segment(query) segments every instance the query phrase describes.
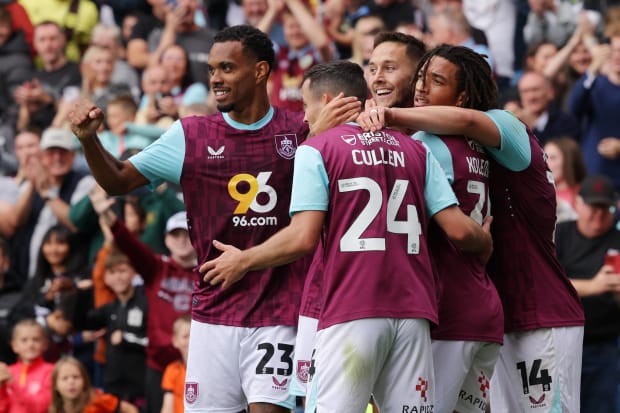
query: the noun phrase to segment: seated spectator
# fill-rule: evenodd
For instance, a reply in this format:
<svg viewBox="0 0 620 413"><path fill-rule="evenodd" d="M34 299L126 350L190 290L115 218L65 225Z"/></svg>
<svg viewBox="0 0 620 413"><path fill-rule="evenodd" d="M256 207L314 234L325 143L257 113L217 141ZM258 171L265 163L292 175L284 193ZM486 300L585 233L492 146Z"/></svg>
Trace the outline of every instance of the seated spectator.
<svg viewBox="0 0 620 413"><path fill-rule="evenodd" d="M14 95L19 85L32 78L33 68L30 56L30 51L22 31L12 32L12 17L5 7L0 6L0 136L4 136L4 141L0 146L0 155L13 153L13 138L15 134L18 112L18 107Z"/></svg>
<svg viewBox="0 0 620 413"><path fill-rule="evenodd" d="M518 84L518 89L520 97L519 102L511 102L504 107L517 115L534 132L542 144L553 138L565 136L578 140L580 136L580 125L572 114L562 111L554 102L555 95L551 81L540 72L529 71L522 76Z"/></svg>
<svg viewBox="0 0 620 413"><path fill-rule="evenodd" d="M66 42L65 33L58 24L50 21L45 21L35 26L34 33L34 46L42 64L42 69L36 71L33 78L19 86L15 93L16 100L19 105L19 118L17 129L21 131L35 127L42 130L50 126L56 113L56 109L61 99L70 100L79 97L79 90L82 80L78 64L74 62L69 62L65 54Z"/></svg>
<svg viewBox="0 0 620 413"><path fill-rule="evenodd" d="M114 301L90 311L88 315L88 327L94 329L106 328L106 363L103 374L103 385L106 392L113 394L122 400L127 400L139 407L144 406L146 357L145 351L148 341L146 336L147 306L147 299L141 288L134 287L133 281L137 274L130 262L128 257L118 251L113 251L106 257L104 279L106 285L115 295Z"/></svg>
<svg viewBox="0 0 620 413"><path fill-rule="evenodd" d="M54 365L52 376L52 405L50 406L49 413L79 412L88 413L138 413L138 409L128 402L119 400L116 396L110 394L106 394L92 387L89 375L81 362L73 357L64 357ZM73 386L66 385L67 382L73 382Z"/></svg>
<svg viewBox="0 0 620 413"><path fill-rule="evenodd" d="M77 0L73 1L59 0L46 0L44 3L39 0L19 0L20 4L24 7L33 25L37 25L42 22L47 21L51 21L57 23L64 30L67 41L67 55L70 61L75 62L79 62L83 52L90 42L91 33L98 20L98 11L95 3L90 0Z"/></svg>
<svg viewBox="0 0 620 413"><path fill-rule="evenodd" d="M558 204L558 209L557 218L558 222L564 221L576 218L575 208L577 195L579 191L581 181L586 177L586 170L585 166L579 145L576 141L568 137L559 137L547 141L543 148L547 156L547 164L552 174L554 179Z"/></svg>
<svg viewBox="0 0 620 413"><path fill-rule="evenodd" d="M51 380L53 365L44 361L43 354L47 348L48 340L45 330L34 320L28 319L16 324L13 330L11 343L13 350L19 358L17 362L9 366L0 362L0 413L47 413L51 403Z"/></svg>

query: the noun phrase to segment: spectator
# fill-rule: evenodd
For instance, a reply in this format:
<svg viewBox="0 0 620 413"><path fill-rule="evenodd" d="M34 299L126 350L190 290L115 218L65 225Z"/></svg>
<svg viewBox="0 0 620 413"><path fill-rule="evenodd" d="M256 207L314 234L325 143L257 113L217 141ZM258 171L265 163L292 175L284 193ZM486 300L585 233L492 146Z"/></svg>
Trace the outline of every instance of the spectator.
<svg viewBox="0 0 620 413"><path fill-rule="evenodd" d="M77 0L73 1L59 0L51 0L43 2L36 0L19 0L20 4L24 7L33 25L37 25L42 22L49 21L55 22L64 30L67 41L66 53L69 60L73 62L79 62L83 52L90 42L91 33L98 20L98 11L96 5L90 0Z"/></svg>
<svg viewBox="0 0 620 413"><path fill-rule="evenodd" d="M190 71L190 64L187 51L179 45L171 45L162 52L160 63L166 72L168 78L167 83L170 88L168 92L154 101L158 109L162 114L175 119L179 117L184 107L199 103L206 104L208 96L206 85L200 82L195 82L192 74Z"/></svg>
<svg viewBox="0 0 620 413"><path fill-rule="evenodd" d="M4 146L0 146L0 153L13 153L13 138L15 133L18 114L18 107L14 95L19 85L32 78L33 69L28 46L21 31L12 32L12 17L5 7L0 6L0 135L4 136L4 142L0 142Z"/></svg>
<svg viewBox="0 0 620 413"><path fill-rule="evenodd" d="M185 212L180 212L169 218L166 227L165 243L172 253L170 257L155 255L133 235L129 233L126 227L109 208L113 202L101 190L91 196L94 208L100 213L103 223L109 226L119 249L128 255L134 268L141 274L144 280L146 294L150 307L147 324L148 328L147 334L149 341L147 348L146 391L148 412L160 412L163 396L161 389L162 373L166 366L178 357L178 353L172 345L171 341L173 321L179 316L190 312L190 301L194 277L193 269L196 263L196 254L190 242Z"/></svg>
<svg viewBox="0 0 620 413"><path fill-rule="evenodd" d="M51 403L51 378L53 365L44 361L43 354L47 348L48 340L45 330L34 320L30 319L22 321L15 325L11 343L13 350L19 358L18 362L9 366L0 362L0 413L46 413Z"/></svg>
<svg viewBox="0 0 620 413"><path fill-rule="evenodd" d="M176 319L173 326L172 344L178 350L181 355L181 359L173 362L167 366L164 372L161 385L164 392L164 398L161 413L184 413L185 376L188 351L191 319L191 315L187 314Z"/></svg>
<svg viewBox="0 0 620 413"><path fill-rule="evenodd" d="M115 295L115 300L98 308L91 310L88 315L88 326L95 329L106 328L106 363L103 374L103 385L106 392L113 394L122 400L126 400L139 407L144 406L145 390L146 347L148 343L147 332L147 321L148 307L147 298L141 288L134 288L133 281L137 274L128 257L118 251L113 251L106 256L104 280L106 285Z"/></svg>
<svg viewBox="0 0 620 413"><path fill-rule="evenodd" d="M172 117L164 115L160 110L158 100L162 98L170 92L171 87L167 72L162 64L150 66L143 71L141 82L143 95L140 102L135 122L138 124L153 124L166 129L171 125L174 120Z"/></svg>
<svg viewBox="0 0 620 413"><path fill-rule="evenodd" d="M125 82L116 83L112 80L112 76L116 59L111 50L97 45L92 45L87 50L84 55L82 62L82 74L83 82L81 95L85 98L92 99L107 109L107 103L113 98L123 94L127 94L131 95L131 87Z"/></svg>
<svg viewBox="0 0 620 413"><path fill-rule="evenodd" d="M127 55L128 63L137 70L142 70L149 66L149 61L150 57L148 39L150 34L153 30L163 28L166 15L171 12L172 8L165 1L159 0L147 0L151 8L151 13L139 14L138 19L132 30L127 42Z"/></svg>
<svg viewBox="0 0 620 413"><path fill-rule="evenodd" d="M102 24L97 24L93 29L92 34L91 45L96 45L111 50L115 59L111 80L112 83L125 83L130 87L132 96L137 100L140 96L139 78L134 68L129 65L126 60L126 52L122 44L121 35L121 30L116 26L109 26Z"/></svg>
<svg viewBox="0 0 620 413"><path fill-rule="evenodd" d="M107 126L109 127L100 134L102 144L108 151L118 158L127 150L142 150L160 135L164 131L156 127L154 136L146 136L130 131L131 124L135 121L137 106L131 95L122 95L112 99L108 102L107 113Z"/></svg>
<svg viewBox="0 0 620 413"><path fill-rule="evenodd" d="M527 22L524 28L524 38L527 43L533 43L541 41L548 41L559 47L566 43L566 42L577 27L580 13L583 7L583 1L555 0L529 0L530 10ZM600 13L590 10L588 12L593 21L595 27L601 19Z"/></svg>
<svg viewBox="0 0 620 413"><path fill-rule="evenodd" d="M375 36L376 37L380 32L385 30L385 26L381 19L375 15L366 15L358 18L352 30L352 40L351 45L352 55L349 60L359 65L364 69L366 79L368 76L368 65L373 49Z"/></svg>
<svg viewBox="0 0 620 413"><path fill-rule="evenodd" d="M593 175L583 180L576 202L577 220L558 224L555 235L558 257L581 298L585 314L585 322L581 382L581 412L615 412L617 388L618 339L620 335L620 305L617 300L620 296L620 255L615 256L615 265L606 260L606 254L620 251L620 233L615 226L614 213L617 197L613 182L607 177L600 175Z"/></svg>
<svg viewBox="0 0 620 413"><path fill-rule="evenodd" d="M488 48L485 44L478 43L474 40L473 31L461 8L452 6L453 7L445 7L429 18L430 27L432 35L431 40L435 45L446 44L457 46L465 46L484 56L493 71L494 66L491 54Z"/></svg>
<svg viewBox="0 0 620 413"><path fill-rule="evenodd" d="M9 344L11 340L11 325L9 319L10 313L21 297L21 287L18 276L10 271L10 254L8 242L0 236L0 363L11 363L15 362L15 356Z"/></svg>
<svg viewBox="0 0 620 413"><path fill-rule="evenodd" d="M49 128L44 131L40 144L41 152L40 159L33 158L32 175L28 177L28 183L23 195L27 197L18 213L25 215L24 224L19 227L12 242L20 247L13 250L12 264L17 272L32 277L34 274L37 255L44 235L51 226L60 223L72 229L75 228L69 219L70 205L75 203L88 193L95 183L92 177L72 170L73 162L76 154L74 138L68 130Z"/></svg>
<svg viewBox="0 0 620 413"><path fill-rule="evenodd" d="M547 164L553 176L558 200L564 203L574 212L575 204L581 181L586 177L586 170L580 148L577 142L571 138L567 137L559 137L549 140L544 146L544 150L547 156ZM558 215L558 222L560 219L560 215Z"/></svg>
<svg viewBox="0 0 620 413"><path fill-rule="evenodd" d="M603 174L611 178L616 188L620 188L620 164L617 159L620 154L620 125L617 118L616 103L620 97L620 30L613 33L609 45L599 45L595 50L592 62L587 72L576 84L569 99L569 108L585 126L581 143L584 158L589 174Z"/></svg>
<svg viewBox="0 0 620 413"><path fill-rule="evenodd" d="M105 394L91 386L90 378L85 368L80 361L72 357L64 357L54 365L52 376L52 403L48 413L82 412L85 413L138 413L138 409L128 402L119 400L117 397L110 394Z"/></svg>
<svg viewBox="0 0 620 413"><path fill-rule="evenodd" d="M25 34L25 39L29 46L33 58L36 54L33 41L34 35L34 29L31 21L24 7L16 0L2 0L0 3L5 6L7 11L12 15L12 28L14 32L21 31Z"/></svg>
<svg viewBox="0 0 620 413"><path fill-rule="evenodd" d="M520 102L510 102L504 108L510 110L524 122L534 133L539 139L542 146L550 139L565 136L578 140L580 136L580 126L573 114L562 111L554 102L555 95L551 81L540 72L528 71L519 80L518 87L520 98Z"/></svg>
<svg viewBox="0 0 620 413"><path fill-rule="evenodd" d="M213 34L209 29L198 26L195 22L195 17L198 6L198 0L177 0L174 10L166 14L166 22L163 29L156 28L148 35L149 57L149 65L162 61L162 55L171 45L178 45L186 51L189 61L187 69L194 81L208 84L208 73L207 60L213 41Z"/></svg>
<svg viewBox="0 0 620 413"><path fill-rule="evenodd" d="M334 59L334 48L325 31L316 20L306 5L300 0L286 0L269 4L272 11L268 14L274 18L281 17L283 26L286 45L275 45L276 53L276 63L270 78L270 101L275 106L286 108L293 111L301 111L303 107L300 88L304 72L318 62L327 61ZM269 33L273 21L268 21L264 19L258 27L265 33Z"/></svg>
<svg viewBox="0 0 620 413"><path fill-rule="evenodd" d="M42 64L42 69L36 71L33 78L21 85L15 92L16 101L20 105L18 126L18 130L22 131L32 127L42 130L50 126L56 113L56 108L62 99L70 100L78 97L82 80L78 64L74 62L69 62L65 54L66 42L65 33L58 24L50 21L44 21L35 26L34 33L34 46Z"/></svg>

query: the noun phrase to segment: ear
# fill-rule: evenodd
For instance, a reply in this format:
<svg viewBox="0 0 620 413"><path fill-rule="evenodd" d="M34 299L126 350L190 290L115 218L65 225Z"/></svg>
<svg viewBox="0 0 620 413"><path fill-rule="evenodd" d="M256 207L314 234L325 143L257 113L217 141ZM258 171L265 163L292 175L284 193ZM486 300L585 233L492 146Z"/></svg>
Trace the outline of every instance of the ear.
<svg viewBox="0 0 620 413"><path fill-rule="evenodd" d="M256 63L255 69L255 73L257 81L258 82L266 81L269 76L269 64L265 61L260 61Z"/></svg>
<svg viewBox="0 0 620 413"><path fill-rule="evenodd" d="M321 99L322 104L325 105L331 101L334 97L331 93L327 92L322 94Z"/></svg>
<svg viewBox="0 0 620 413"><path fill-rule="evenodd" d="M456 102L456 106L461 107L462 107L465 101L465 93L463 90L457 97Z"/></svg>

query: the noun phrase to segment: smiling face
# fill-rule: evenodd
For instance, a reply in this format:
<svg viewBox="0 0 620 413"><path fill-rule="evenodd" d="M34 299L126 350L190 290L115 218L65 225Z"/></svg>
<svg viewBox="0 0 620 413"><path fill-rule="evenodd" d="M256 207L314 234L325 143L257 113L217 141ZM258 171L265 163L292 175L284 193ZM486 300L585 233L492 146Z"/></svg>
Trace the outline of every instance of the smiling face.
<svg viewBox="0 0 620 413"><path fill-rule="evenodd" d="M380 44L373 50L369 63L368 78L368 83L373 98L376 104L380 106L391 107L411 107L413 103L413 81L415 74L415 67L407 56L406 51L406 45L400 43L387 41Z"/></svg>
<svg viewBox="0 0 620 413"><path fill-rule="evenodd" d="M27 364L35 360L44 353L47 347L47 339L44 332L40 326L34 325L18 325L15 329L11 343L13 351L17 354L22 362Z"/></svg>
<svg viewBox="0 0 620 413"><path fill-rule="evenodd" d="M70 251L70 246L68 242L60 239L56 234L52 233L49 238L42 243L41 250L43 255L45 259L52 267L56 266L60 266L64 264L68 258Z"/></svg>
<svg viewBox="0 0 620 413"><path fill-rule="evenodd" d="M247 108L252 103L256 90L257 84L256 69L257 61L245 54L241 42L236 41L216 42L211 49L208 60L210 89L214 94L218 110L222 112L240 112Z"/></svg>
<svg viewBox="0 0 620 413"><path fill-rule="evenodd" d="M457 77L458 67L443 57L435 56L428 62L418 75L415 87L415 93L414 106L417 107L438 105L455 106L460 106L463 93L457 93Z"/></svg>
<svg viewBox="0 0 620 413"><path fill-rule="evenodd" d="M187 69L187 59L185 50L179 46L174 45L167 48L161 56L161 63L168 76L168 80L173 86L177 86L181 85L183 77L185 76Z"/></svg>

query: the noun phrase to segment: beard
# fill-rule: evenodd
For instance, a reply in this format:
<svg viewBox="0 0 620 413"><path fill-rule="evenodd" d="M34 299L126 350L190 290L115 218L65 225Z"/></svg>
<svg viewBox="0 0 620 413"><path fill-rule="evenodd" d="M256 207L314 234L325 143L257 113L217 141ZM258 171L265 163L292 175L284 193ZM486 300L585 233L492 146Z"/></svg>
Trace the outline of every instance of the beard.
<svg viewBox="0 0 620 413"><path fill-rule="evenodd" d="M226 113L234 110L234 104L232 103L228 103L230 104L217 104L216 106L218 111Z"/></svg>

